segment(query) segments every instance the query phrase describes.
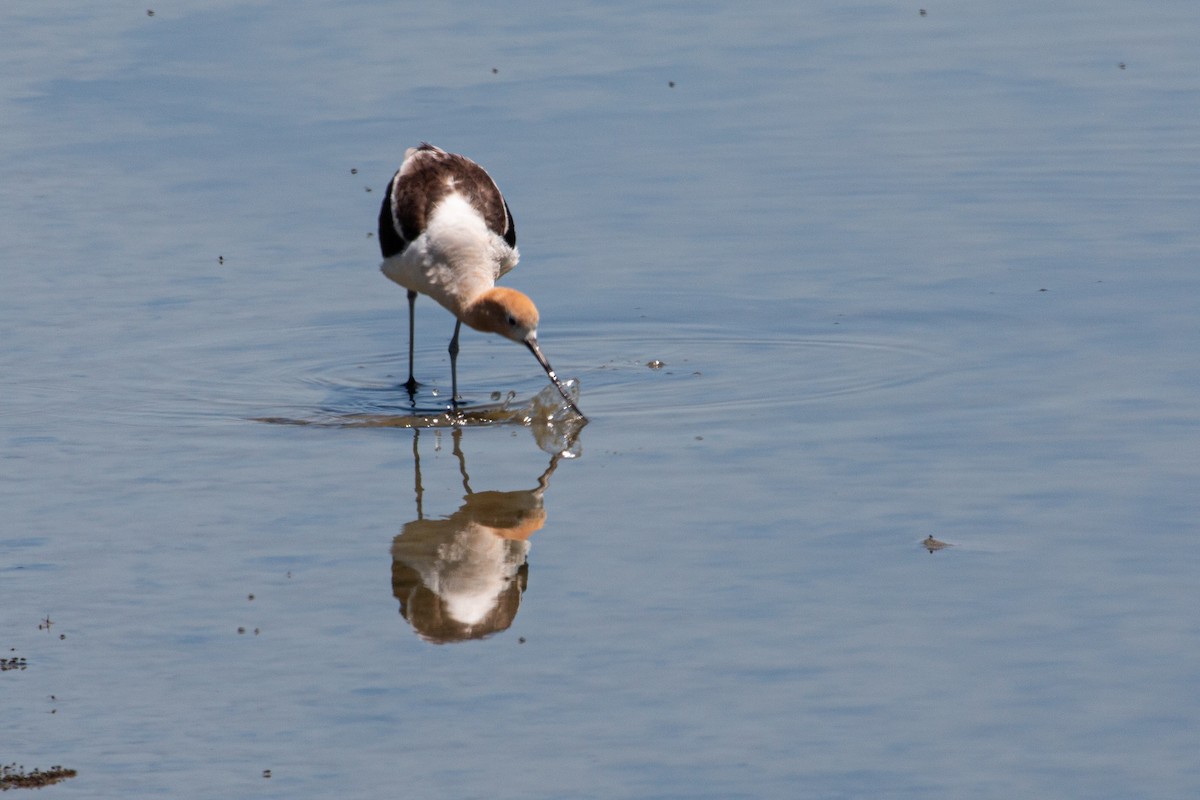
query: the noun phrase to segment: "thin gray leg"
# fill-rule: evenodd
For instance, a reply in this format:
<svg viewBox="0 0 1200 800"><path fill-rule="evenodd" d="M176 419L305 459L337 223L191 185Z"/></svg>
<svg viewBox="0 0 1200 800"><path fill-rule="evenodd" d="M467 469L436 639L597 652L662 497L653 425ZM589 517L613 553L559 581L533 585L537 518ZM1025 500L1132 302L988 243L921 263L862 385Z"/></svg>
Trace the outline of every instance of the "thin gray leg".
<svg viewBox="0 0 1200 800"><path fill-rule="evenodd" d="M408 358L409 374L405 386L411 397L415 395L418 385L419 385L414 376L414 329L415 303L417 296L417 292L410 290L407 293L409 312L409 339Z"/></svg>
<svg viewBox="0 0 1200 800"><path fill-rule="evenodd" d="M452 406L457 407L458 400L456 367L457 357L459 350L459 336L462 322L457 320L453 336L450 342L448 351L450 357L452 377Z"/></svg>

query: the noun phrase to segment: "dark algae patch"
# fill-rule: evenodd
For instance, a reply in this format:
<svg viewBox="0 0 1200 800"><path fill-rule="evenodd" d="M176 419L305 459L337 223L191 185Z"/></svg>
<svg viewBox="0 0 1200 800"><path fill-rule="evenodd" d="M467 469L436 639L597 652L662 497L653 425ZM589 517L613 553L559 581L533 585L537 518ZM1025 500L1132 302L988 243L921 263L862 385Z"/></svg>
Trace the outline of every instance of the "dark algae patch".
<svg viewBox="0 0 1200 800"><path fill-rule="evenodd" d="M12 764L0 766L0 791L7 791L11 789L32 788L42 788L76 776L76 770L64 768L60 765L56 765L44 770L36 768L30 772L26 772L23 765Z"/></svg>
<svg viewBox="0 0 1200 800"><path fill-rule="evenodd" d="M19 670L24 671L27 667L26 657L18 656L12 657L0 657L0 671Z"/></svg>

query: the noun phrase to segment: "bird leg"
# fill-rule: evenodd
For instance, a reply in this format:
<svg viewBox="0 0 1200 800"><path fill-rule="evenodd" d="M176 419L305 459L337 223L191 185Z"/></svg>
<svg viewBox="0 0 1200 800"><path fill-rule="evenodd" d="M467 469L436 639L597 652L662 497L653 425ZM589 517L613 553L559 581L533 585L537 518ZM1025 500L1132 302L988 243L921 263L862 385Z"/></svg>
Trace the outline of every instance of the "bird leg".
<svg viewBox="0 0 1200 800"><path fill-rule="evenodd" d="M414 327L415 305L417 292L410 290L407 293L409 312L409 338L408 359L409 373L407 381L404 385L410 396L410 400L415 400L415 396L418 385L419 385L414 376Z"/></svg>
<svg viewBox="0 0 1200 800"><path fill-rule="evenodd" d="M454 333L449 345L448 351L450 356L452 379L452 407L457 408L458 400L456 367L457 357L459 350L459 337L461 326L461 319L456 322Z"/></svg>

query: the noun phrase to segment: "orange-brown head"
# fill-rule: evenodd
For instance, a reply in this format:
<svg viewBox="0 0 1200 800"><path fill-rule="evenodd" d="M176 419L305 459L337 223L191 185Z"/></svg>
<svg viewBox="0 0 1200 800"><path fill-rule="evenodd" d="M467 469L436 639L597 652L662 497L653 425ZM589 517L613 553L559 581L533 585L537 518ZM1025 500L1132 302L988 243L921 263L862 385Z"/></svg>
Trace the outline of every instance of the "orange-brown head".
<svg viewBox="0 0 1200 800"><path fill-rule="evenodd" d="M472 328L484 332L495 333L520 343L525 343L530 336L536 337L539 316L536 307L530 298L522 292L506 287L494 287L486 292L471 305L462 320Z"/></svg>
<svg viewBox="0 0 1200 800"><path fill-rule="evenodd" d="M476 330L498 334L513 341L523 344L531 351L572 410L581 417L583 416L541 351L537 341L538 312L532 300L522 292L506 287L494 287L486 292L473 303L462 316L462 321Z"/></svg>

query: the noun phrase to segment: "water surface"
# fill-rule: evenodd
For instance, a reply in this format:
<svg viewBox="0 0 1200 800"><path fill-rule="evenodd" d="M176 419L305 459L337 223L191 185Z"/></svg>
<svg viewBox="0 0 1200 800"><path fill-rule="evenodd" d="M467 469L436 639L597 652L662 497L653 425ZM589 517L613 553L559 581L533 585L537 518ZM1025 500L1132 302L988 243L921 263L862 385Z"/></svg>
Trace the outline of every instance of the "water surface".
<svg viewBox="0 0 1200 800"><path fill-rule="evenodd" d="M0 648L26 667L0 673L0 762L77 769L55 796L370 797L393 792L438 797L1193 797L1196 793L1197 663L1197 323L1199 19L1190 4L1021 3L985 8L880 4L610 4L434 7L270 2L123 10L50 3L0 14L1 269ZM426 139L490 168L514 208L523 260L505 282L532 295L543 312L539 340L560 375L578 380L589 425L560 440L522 422L442 428L262 422L391 419L407 414L405 298L379 274L374 222L381 193L405 148ZM529 404L547 380L521 347L464 333L459 383L471 404ZM420 411L435 411L448 382L449 316L426 300L416 307Z"/></svg>

